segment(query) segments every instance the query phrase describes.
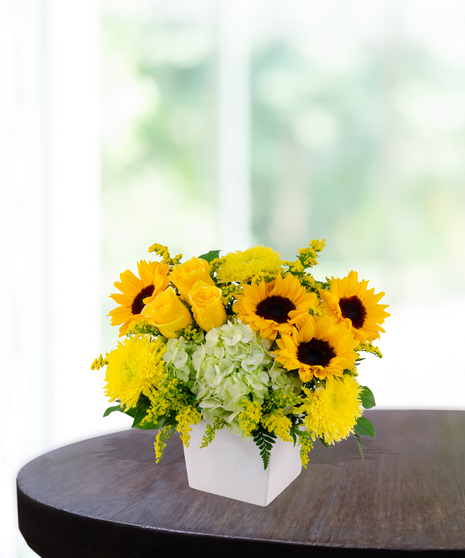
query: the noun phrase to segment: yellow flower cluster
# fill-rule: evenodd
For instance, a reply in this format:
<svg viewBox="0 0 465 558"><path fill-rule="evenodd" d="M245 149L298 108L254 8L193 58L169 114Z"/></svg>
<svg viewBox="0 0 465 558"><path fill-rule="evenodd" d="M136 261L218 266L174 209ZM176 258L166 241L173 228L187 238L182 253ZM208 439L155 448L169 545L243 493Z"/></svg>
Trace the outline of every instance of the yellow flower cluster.
<svg viewBox="0 0 465 558"><path fill-rule="evenodd" d="M205 432L202 438L201 447L202 448L206 447L214 440L216 431L226 427L228 423L224 419L219 417L215 417L213 423L207 423Z"/></svg>
<svg viewBox="0 0 465 558"><path fill-rule="evenodd" d="M170 257L170 253L168 248L162 244L154 243L148 250L149 253L155 253L162 257L162 262L170 266L178 264L182 257L182 254L179 254L173 258Z"/></svg>
<svg viewBox="0 0 465 558"><path fill-rule="evenodd" d="M242 288L233 283L230 284L222 285L221 289L222 293L221 299L224 305L228 305L231 301L235 300L240 293L242 292Z"/></svg>
<svg viewBox="0 0 465 558"><path fill-rule="evenodd" d="M183 408L177 415L176 418L177 425L176 429L179 433L184 446L188 447L190 439L191 425L199 424L201 421L201 414L198 410L191 406Z"/></svg>
<svg viewBox="0 0 465 558"><path fill-rule="evenodd" d="M300 453L300 457L303 468L306 469L309 461L309 457L308 455L312 448L313 450L313 443L311 438L311 434L304 430L305 431L299 431Z"/></svg>
<svg viewBox="0 0 465 558"><path fill-rule="evenodd" d="M317 258L319 253L324 249L325 245L325 239L321 240L322 241L313 240L309 243L308 247L303 249L299 249L299 260L303 263L304 268L308 268L318 264Z"/></svg>
<svg viewBox="0 0 465 558"><path fill-rule="evenodd" d="M370 342L361 342L357 347L357 351L362 351L376 355L379 359L383 357L382 353L379 348L374 345Z"/></svg>
<svg viewBox="0 0 465 558"><path fill-rule="evenodd" d="M94 360L91 366L91 370L98 370L102 368L108 364L108 361L106 360L106 356L100 355L99 357Z"/></svg>
<svg viewBox="0 0 465 558"><path fill-rule="evenodd" d="M174 414L175 416L190 404L186 399L185 395L180 389L181 382L176 378L168 378L159 386L157 390L152 392L150 397L151 405L147 412L145 417L142 422L143 425L156 424L160 418Z"/></svg>
<svg viewBox="0 0 465 558"><path fill-rule="evenodd" d="M285 391L281 389L271 391L269 399L265 402L264 407L266 413L275 409L284 409L287 411L293 411L293 407L300 404L302 402L300 396L294 393L290 393Z"/></svg>
<svg viewBox="0 0 465 558"><path fill-rule="evenodd" d="M324 249L325 245L325 239L321 240L312 240L306 248L300 249L298 257L296 261L287 261L283 262L288 268L291 273L303 278L305 270L319 264L317 260L318 256L318 253ZM315 285L315 280L311 275L307 275L305 278L309 287Z"/></svg>
<svg viewBox="0 0 465 558"><path fill-rule="evenodd" d="M289 433L292 425L291 421L289 417L284 415L283 409L277 409L262 417L261 422L266 429L270 432L274 433L282 440L286 442L291 442L292 438Z"/></svg>
<svg viewBox="0 0 465 558"><path fill-rule="evenodd" d="M254 430L258 427L262 413L261 406L258 402L244 401L244 409L238 416L239 425L243 431L246 437L250 436Z"/></svg>
<svg viewBox="0 0 465 558"><path fill-rule="evenodd" d="M158 464L163 454L167 444L167 442L173 432L173 428L168 427L164 427L158 431L154 444L156 460L154 461Z"/></svg>

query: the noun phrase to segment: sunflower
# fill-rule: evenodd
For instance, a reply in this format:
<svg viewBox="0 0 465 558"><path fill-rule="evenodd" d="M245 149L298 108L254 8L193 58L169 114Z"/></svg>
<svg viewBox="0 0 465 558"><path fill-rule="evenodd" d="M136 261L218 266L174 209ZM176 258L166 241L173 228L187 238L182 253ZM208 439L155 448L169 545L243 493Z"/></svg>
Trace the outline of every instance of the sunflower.
<svg viewBox="0 0 465 558"><path fill-rule="evenodd" d="M344 370L353 368L358 355L354 350L358 343L344 324L334 322L331 317L326 315L316 320L312 315L308 315L305 319L300 321L290 334L282 334L282 338L277 340L279 350L274 353L276 361L282 363L287 370L298 370L300 378L304 383L310 381L314 376L319 379L329 378L335 376L341 377Z"/></svg>
<svg viewBox="0 0 465 558"><path fill-rule="evenodd" d="M321 309L339 321L345 323L359 342L372 341L380 338L380 332L386 331L380 326L390 314L385 311L388 305L383 305L378 303L385 293L374 294L374 289L367 290L368 281L359 281L357 272L352 271L342 279L331 279L330 290L319 290L320 296L323 301Z"/></svg>
<svg viewBox="0 0 465 558"><path fill-rule="evenodd" d="M343 379L329 378L326 382L326 388L319 387L313 391L304 388L307 398L306 402L298 409L305 412L304 425L312 435L314 441L316 437L324 439L325 443L332 444L346 438L353 432L358 417L362 415L360 395L362 388L353 377L345 375Z"/></svg>
<svg viewBox="0 0 465 558"><path fill-rule="evenodd" d="M126 339L123 343L119 342L117 348L109 353L106 358L108 362L105 377L106 385L105 394L112 401L119 398L122 406L130 408L135 406L141 394L151 397L154 391L166 378L165 363L162 356L165 351L165 343L159 338L151 342L148 337L134 336Z"/></svg>
<svg viewBox="0 0 465 558"><path fill-rule="evenodd" d="M301 285L298 279L291 275L285 277L279 276L268 284L263 279L260 284L244 285L242 295L237 295L237 300L233 308L239 320L250 325L253 330L260 331L261 338L275 339L278 333L291 333L293 329L292 324L308 312L310 306L316 307L319 299L315 293L307 293L306 289Z"/></svg>
<svg viewBox="0 0 465 558"><path fill-rule="evenodd" d="M255 282L265 276L274 278L278 275L281 269L282 261L279 253L277 253L270 248L262 245L250 248L244 251L229 252L223 259L223 261L217 272L217 276L220 282L235 282L246 283L254 280Z"/></svg>
<svg viewBox="0 0 465 558"><path fill-rule="evenodd" d="M145 319L141 314L142 310L146 304L148 304L161 292L165 290L169 283L169 278L167 277L169 270L169 266L163 263L141 260L137 265L140 278L136 277L129 269L120 275L121 282L115 282L115 287L119 289L122 293L116 293L109 296L120 305L108 314L112 318L111 325L118 325L122 324L119 330L119 336L126 334L130 326Z"/></svg>

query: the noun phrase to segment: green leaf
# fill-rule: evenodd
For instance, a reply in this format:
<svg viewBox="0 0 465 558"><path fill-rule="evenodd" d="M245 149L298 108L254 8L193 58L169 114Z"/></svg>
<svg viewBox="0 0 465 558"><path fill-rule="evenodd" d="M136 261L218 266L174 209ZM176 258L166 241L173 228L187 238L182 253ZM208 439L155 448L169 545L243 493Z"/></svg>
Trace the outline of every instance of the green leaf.
<svg viewBox="0 0 465 558"><path fill-rule="evenodd" d="M212 250L207 253L200 256L198 257L205 260L210 263L210 262L219 257L220 250Z"/></svg>
<svg viewBox="0 0 465 558"><path fill-rule="evenodd" d="M157 429L162 428L167 425L169 425L169 420L164 417L160 417L157 422L144 422L141 426L140 421L136 423L136 418L131 428L136 428L146 430Z"/></svg>
<svg viewBox="0 0 465 558"><path fill-rule="evenodd" d="M263 430L258 430L253 439L256 444L260 450L260 455L262 459L264 466L265 471L268 466L271 453L272 446L276 439L276 435L267 431Z"/></svg>
<svg viewBox="0 0 465 558"><path fill-rule="evenodd" d="M103 417L107 417L108 416L115 411L124 412L124 409L119 405L115 405L117 406L113 406L106 409L103 415Z"/></svg>
<svg viewBox="0 0 465 558"><path fill-rule="evenodd" d="M154 425L152 426L153 423L145 423L142 426L141 423L147 414L148 409L150 408L151 404L149 399L141 396L135 408L130 409L132 416L134 420L131 428L148 429L153 429L158 427Z"/></svg>
<svg viewBox="0 0 465 558"><path fill-rule="evenodd" d="M135 417L137 412L137 408L135 407L133 407L124 411L125 413L126 414L133 418Z"/></svg>
<svg viewBox="0 0 465 558"><path fill-rule="evenodd" d="M358 434L354 434L355 438L358 444L359 449L361 457L363 462L365 462L364 460L363 451L363 447L361 441L361 440Z"/></svg>
<svg viewBox="0 0 465 558"><path fill-rule="evenodd" d="M362 405L365 409L369 409L375 406L376 405L374 396L371 390L366 386L361 386L362 390L360 394L360 398L362 403Z"/></svg>
<svg viewBox="0 0 465 558"><path fill-rule="evenodd" d="M358 417L354 429L357 434L361 436L366 436L370 437L374 439L375 437L374 427L370 421L364 417Z"/></svg>
<svg viewBox="0 0 465 558"><path fill-rule="evenodd" d="M293 443L294 447L297 445L298 441L298 433L295 431L298 430L297 426L294 424L293 423L290 430L290 434L293 440Z"/></svg>
<svg viewBox="0 0 465 558"><path fill-rule="evenodd" d="M107 408L103 416L105 417L116 411L121 412L133 418L133 422L130 428L149 429L155 429L163 427L167 421L163 418L159 419L156 423L152 422L148 422L141 425L141 423L145 417L150 406L150 399L141 396L136 406L128 409L120 405L118 405Z"/></svg>

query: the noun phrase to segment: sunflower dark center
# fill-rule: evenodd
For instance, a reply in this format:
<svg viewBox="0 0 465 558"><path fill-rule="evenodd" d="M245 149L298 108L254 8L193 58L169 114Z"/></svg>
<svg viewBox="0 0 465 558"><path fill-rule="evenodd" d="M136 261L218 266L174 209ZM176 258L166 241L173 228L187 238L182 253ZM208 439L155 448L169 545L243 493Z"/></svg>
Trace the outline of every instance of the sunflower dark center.
<svg viewBox="0 0 465 558"><path fill-rule="evenodd" d="M351 320L354 327L358 329L362 327L364 323L366 316L366 310L363 304L357 296L353 296L348 298L341 298L339 303L341 310L342 316Z"/></svg>
<svg viewBox="0 0 465 558"><path fill-rule="evenodd" d="M141 290L136 296L132 304L131 309L133 315L140 314L144 308L144 304L143 300L147 297L152 296L154 289L154 285L148 285Z"/></svg>
<svg viewBox="0 0 465 558"><path fill-rule="evenodd" d="M312 366L317 365L324 367L328 365L332 358L336 356L336 354L332 346L326 341L314 338L307 342L300 343L297 354L298 360L302 363Z"/></svg>
<svg viewBox="0 0 465 558"><path fill-rule="evenodd" d="M287 298L279 296L270 296L261 301L257 306L255 313L265 319L272 320L278 323L284 323L288 321L290 312L296 309L295 305Z"/></svg>

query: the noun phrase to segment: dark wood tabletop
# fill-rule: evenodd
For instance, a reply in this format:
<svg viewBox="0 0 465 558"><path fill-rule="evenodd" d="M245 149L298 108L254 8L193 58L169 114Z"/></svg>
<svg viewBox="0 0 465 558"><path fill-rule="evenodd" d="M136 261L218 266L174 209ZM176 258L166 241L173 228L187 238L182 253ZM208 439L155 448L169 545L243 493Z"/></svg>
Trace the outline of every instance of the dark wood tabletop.
<svg viewBox="0 0 465 558"><path fill-rule="evenodd" d="M19 525L26 542L44 558L199 557L225 558L375 556L407 556L412 557L465 555L465 411L373 410L365 413L375 426L376 440L365 440L364 463L353 437L327 449L318 443L311 452L309 466L290 486L267 507L260 507L193 490L188 486L181 442L177 437L171 439L160 464L154 464L154 431L130 430L90 439L52 451L30 462L19 471L17 482Z"/></svg>

